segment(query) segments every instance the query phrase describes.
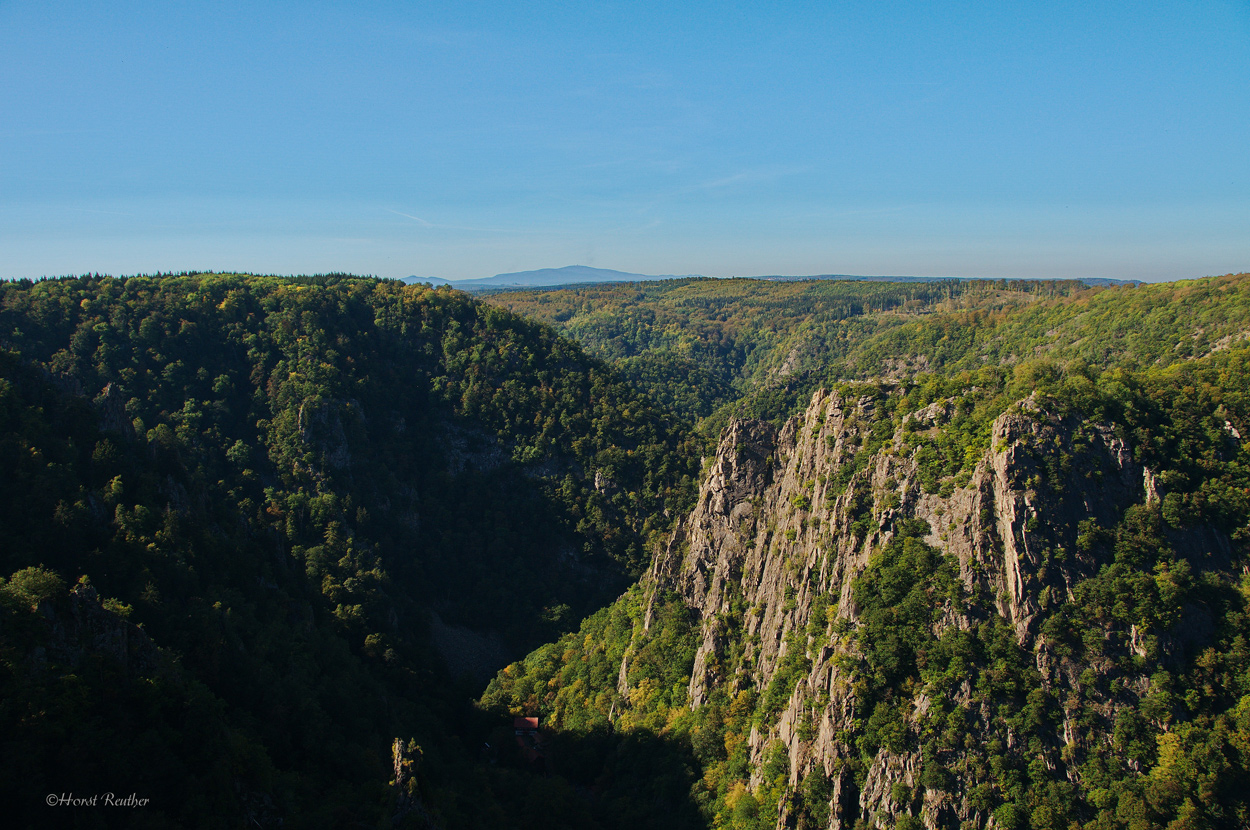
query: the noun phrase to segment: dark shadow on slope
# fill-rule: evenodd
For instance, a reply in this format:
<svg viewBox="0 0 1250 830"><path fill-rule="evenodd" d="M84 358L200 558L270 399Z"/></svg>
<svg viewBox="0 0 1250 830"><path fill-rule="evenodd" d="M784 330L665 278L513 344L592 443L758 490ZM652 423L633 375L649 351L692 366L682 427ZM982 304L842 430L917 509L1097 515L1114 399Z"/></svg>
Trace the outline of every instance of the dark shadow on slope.
<svg viewBox="0 0 1250 830"><path fill-rule="evenodd" d="M582 733L541 731L536 737L519 737L511 724L498 724L498 718L482 715L480 729L494 724L479 743L479 761L490 790L491 811L498 808L506 817L505 825L520 828L572 827L611 830L643 827L676 830L696 830L708 826L691 793L700 776L699 764L688 743L643 731L624 733L603 729ZM473 826L494 826L492 816L479 814L469 823Z"/></svg>

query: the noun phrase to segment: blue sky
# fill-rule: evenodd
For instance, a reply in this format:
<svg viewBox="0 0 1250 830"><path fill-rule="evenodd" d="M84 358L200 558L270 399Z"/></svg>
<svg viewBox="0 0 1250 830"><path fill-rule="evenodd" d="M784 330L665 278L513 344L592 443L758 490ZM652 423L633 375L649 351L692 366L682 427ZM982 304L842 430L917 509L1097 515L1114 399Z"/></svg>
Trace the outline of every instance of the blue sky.
<svg viewBox="0 0 1250 830"><path fill-rule="evenodd" d="M1232 2L470 3L58 3L0 0L0 277L222 268L269 273L348 272L464 278L577 263L647 273L730 275L823 273L1168 279L1250 269L1250 2Z"/></svg>

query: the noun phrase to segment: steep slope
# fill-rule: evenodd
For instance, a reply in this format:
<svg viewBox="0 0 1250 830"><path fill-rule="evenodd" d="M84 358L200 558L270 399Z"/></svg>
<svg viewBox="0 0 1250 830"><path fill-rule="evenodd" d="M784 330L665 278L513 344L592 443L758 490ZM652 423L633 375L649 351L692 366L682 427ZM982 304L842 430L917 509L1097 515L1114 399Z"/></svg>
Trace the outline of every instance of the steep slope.
<svg viewBox="0 0 1250 830"><path fill-rule="evenodd" d="M575 729L607 719L621 729L652 729L692 748L702 768L690 790L709 824L718 827L1240 827L1250 818L1250 684L1244 567L1250 560L1250 457L1241 438L1250 419L1246 349L1143 376L1109 373L1096 384L1079 373L1046 383L1008 407L979 387L927 402L905 385L846 386L814 395L804 415L777 428L759 421L732 421L706 473L697 504L654 562L623 647L609 641L600 649L620 656L614 689L575 692L595 631L568 640L560 664L526 664L491 684L487 705L534 708ZM655 695L656 671L636 671L630 661L673 636L684 642L684 689ZM517 695L518 687L540 689L546 677L549 697Z"/></svg>
<svg viewBox="0 0 1250 830"><path fill-rule="evenodd" d="M5 749L0 786L17 826L48 826L47 791L145 791L153 821L218 827L262 815L288 826L373 825L390 815L394 741L416 739L426 756L413 781L433 817L448 824L491 823L520 804L490 768L475 764L482 726L464 706L478 681L465 679L553 637L619 593L648 563L647 546L680 510L691 471L682 428L657 412L599 363L548 330L454 292L354 278L292 279L193 275L119 280L100 277L0 284L0 577L0 727ZM149 643L144 660L129 660L119 641ZM190 781L197 781L197 800L181 798ZM86 589L107 599L92 609ZM143 769L145 752L160 769Z"/></svg>

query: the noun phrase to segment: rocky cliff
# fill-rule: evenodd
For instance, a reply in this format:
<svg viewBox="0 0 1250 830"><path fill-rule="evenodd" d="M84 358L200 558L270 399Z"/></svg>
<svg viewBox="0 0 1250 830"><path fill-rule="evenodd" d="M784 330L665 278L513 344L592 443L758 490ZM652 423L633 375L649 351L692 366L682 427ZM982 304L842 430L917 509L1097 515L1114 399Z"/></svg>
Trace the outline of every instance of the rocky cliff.
<svg viewBox="0 0 1250 830"><path fill-rule="evenodd" d="M1157 521L1160 484L1113 425L1049 411L1033 397L1018 402L993 420L987 449L971 451L961 475L928 481L916 446L948 429L958 401L939 401L899 419L880 415L881 395L818 392L803 415L778 430L763 422L735 421L727 428L703 481L696 508L682 521L649 573L654 598L675 590L697 617L698 645L689 686L689 705L697 709L719 691L730 700L749 694L759 701L749 737L752 789L769 785L767 769L785 769L778 826L873 827L1063 827L1084 808L1075 794L1090 790L1091 760L1107 751L1111 735L1146 718L1166 729L1169 713L1151 712L1152 671L1178 661L1211 637L1208 611L1199 603L1176 600L1151 628L1088 617L1093 587L1079 587L1121 557L1132 527ZM1227 560L1228 540L1210 528L1164 529L1153 539L1156 583L1167 573ZM1054 807L1033 807L1022 791L1041 786L1054 788L1047 804L1071 803L1066 818Z"/></svg>

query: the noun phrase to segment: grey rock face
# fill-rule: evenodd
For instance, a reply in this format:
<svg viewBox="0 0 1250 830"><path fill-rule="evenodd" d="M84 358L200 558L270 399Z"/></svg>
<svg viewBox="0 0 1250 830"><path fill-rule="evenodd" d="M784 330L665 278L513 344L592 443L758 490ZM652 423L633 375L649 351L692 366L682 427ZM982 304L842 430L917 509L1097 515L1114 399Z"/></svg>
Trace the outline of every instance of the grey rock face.
<svg viewBox="0 0 1250 830"><path fill-rule="evenodd" d="M106 656L133 674L149 673L160 664L160 655L155 645L142 629L104 607L95 589L87 585L77 585L70 592L67 613L59 614L50 606L42 606L41 610L50 627L47 650L47 656L74 669L79 669L90 654Z"/></svg>
<svg viewBox="0 0 1250 830"><path fill-rule="evenodd" d="M1020 645L1032 655L1047 686L1062 695L1077 686L1076 671L1053 655L1039 629L1048 609L1072 599L1075 584L1103 564L1077 542L1084 521L1112 527L1128 506L1146 501L1153 481L1110 426L1051 416L1030 399L1018 403L994 421L989 449L977 459L965 484L925 493L918 463L903 450L907 430L935 433L951 418L952 405L941 401L905 417L894 437L868 458L855 459L874 426L872 398L850 399L819 391L801 418L793 418L779 431L764 422L733 421L726 430L700 490L696 508L679 525L647 576L654 587L678 592L700 618L700 641L688 690L692 707L702 706L715 688L768 687L790 643L807 641L787 635L807 630L818 596L828 603L828 619L853 623L860 618L851 587L874 553L890 542L901 520L921 520L929 526L926 541L953 561L968 592L989 598L990 609L1008 621ZM790 784L795 787L811 769L822 770L833 782L830 828L849 828L862 818L872 827L890 827L906 809L929 826L993 826L993 819L970 806L965 794L928 787L920 801L905 808L892 799L898 783L915 789L921 771L921 752L879 750L859 788L843 770L857 750L840 740L868 713L857 712L853 678L838 658L856 654L855 642L830 624L824 644L806 655L810 664L775 724L753 732L750 739L756 777L767 748L780 739L789 753ZM1058 748L1073 740L1075 727L1066 720L1058 726L1046 763L1060 765ZM968 629L977 623L966 610L947 609L938 627ZM743 645L739 664L726 665L729 641ZM909 717L918 719L930 702L918 692ZM972 693L966 681L960 696L966 704ZM1121 704L1107 702L1109 718Z"/></svg>
<svg viewBox="0 0 1250 830"><path fill-rule="evenodd" d="M125 403L121 392L115 384L109 383L103 389L94 402L100 416L100 426L103 431L116 433L129 440L134 440L136 436L132 423L125 411Z"/></svg>

